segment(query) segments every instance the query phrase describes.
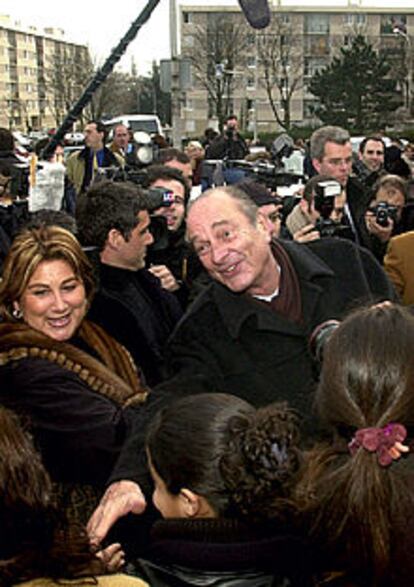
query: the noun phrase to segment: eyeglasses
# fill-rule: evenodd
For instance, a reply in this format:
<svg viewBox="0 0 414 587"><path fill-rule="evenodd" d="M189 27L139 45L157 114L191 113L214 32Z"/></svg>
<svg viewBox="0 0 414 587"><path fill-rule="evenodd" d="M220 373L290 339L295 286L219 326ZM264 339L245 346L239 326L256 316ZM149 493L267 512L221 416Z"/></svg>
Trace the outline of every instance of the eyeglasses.
<svg viewBox="0 0 414 587"><path fill-rule="evenodd" d="M344 164L347 165L351 165L352 163L352 156L350 157L344 158L340 158L326 159L327 163L333 166L339 166Z"/></svg>

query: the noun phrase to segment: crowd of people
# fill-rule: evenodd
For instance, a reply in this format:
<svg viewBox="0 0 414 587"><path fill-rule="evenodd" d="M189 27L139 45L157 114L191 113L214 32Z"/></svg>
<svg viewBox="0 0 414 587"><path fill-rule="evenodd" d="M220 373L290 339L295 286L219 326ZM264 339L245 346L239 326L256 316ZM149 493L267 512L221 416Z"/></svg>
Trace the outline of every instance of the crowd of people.
<svg viewBox="0 0 414 587"><path fill-rule="evenodd" d="M16 160L10 131L0 128L0 198L4 212L1 219L0 346L0 587L72 584L178 586L213 585L243 587L263 586L402 587L412 585L411 522L414 469L412 450L414 363L410 354L414 340L414 317L410 310L414 295L412 197L414 148L393 143L387 147L379 135L366 136L354 157L349 133L340 127L322 126L311 135L308 152L300 143L303 183L289 199L244 165L223 167L221 161L250 159L249 149L231 115L222 134L207 133L203 141L190 141L183 151L168 146L157 150L157 161L144 170L135 168L134 142L124 124L116 125L110 144L101 121L87 122L84 148L68 156L59 208L17 213L32 194L37 169L30 169L26 195L14 192ZM277 166L288 165L294 143L283 138Z"/></svg>

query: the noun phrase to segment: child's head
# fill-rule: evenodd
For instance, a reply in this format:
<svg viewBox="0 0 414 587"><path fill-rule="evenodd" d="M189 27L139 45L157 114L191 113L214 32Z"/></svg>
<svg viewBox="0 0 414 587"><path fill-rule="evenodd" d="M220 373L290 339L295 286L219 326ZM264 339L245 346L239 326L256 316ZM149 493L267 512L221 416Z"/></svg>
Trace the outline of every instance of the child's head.
<svg viewBox="0 0 414 587"><path fill-rule="evenodd" d="M276 515L283 501L286 506L301 467L301 454L298 448L298 432L294 415L283 405L273 405L257 410L240 398L226 394L211 393L191 396L179 400L159 412L150 426L147 437L147 450L155 486L153 501L164 517L226 517L259 519Z"/></svg>
<svg viewBox="0 0 414 587"><path fill-rule="evenodd" d="M393 304L387 304L362 309L349 316L333 334L325 350L320 384L316 396L316 403L320 416L335 427L342 434L353 434L355 430L370 427L381 427L391 422L400 422L410 426L414 424L414 396L413 392L414 378L413 350L414 344L414 317L407 309Z"/></svg>

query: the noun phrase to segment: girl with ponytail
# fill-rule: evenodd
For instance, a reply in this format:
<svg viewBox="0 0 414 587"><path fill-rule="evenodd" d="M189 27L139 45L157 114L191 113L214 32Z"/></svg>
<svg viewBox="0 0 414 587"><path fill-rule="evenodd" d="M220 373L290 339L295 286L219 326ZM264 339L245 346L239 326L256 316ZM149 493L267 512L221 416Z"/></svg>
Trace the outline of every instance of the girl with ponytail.
<svg viewBox="0 0 414 587"><path fill-rule="evenodd" d="M151 584L183 586L198 585L266 586L289 585L308 585L306 548L297 528L297 505L291 496L303 469L295 416L283 405L273 405L257 410L240 398L228 394L210 393L182 398L159 412L150 426L147 436L147 453L154 486L153 503L165 518L154 525L148 560L140 560L141 571Z"/></svg>
<svg viewBox="0 0 414 587"><path fill-rule="evenodd" d="M322 372L316 396L316 406L320 417L330 430L330 443L316 445L310 454L308 465L303 480L303 488L309 499L313 543L321 545L324 584L331 586L375 587L412 586L414 574L414 527L412 523L414 508L414 462L410 446L414 428L414 317L406 309L389 303L360 310L347 318L334 333L325 348Z"/></svg>

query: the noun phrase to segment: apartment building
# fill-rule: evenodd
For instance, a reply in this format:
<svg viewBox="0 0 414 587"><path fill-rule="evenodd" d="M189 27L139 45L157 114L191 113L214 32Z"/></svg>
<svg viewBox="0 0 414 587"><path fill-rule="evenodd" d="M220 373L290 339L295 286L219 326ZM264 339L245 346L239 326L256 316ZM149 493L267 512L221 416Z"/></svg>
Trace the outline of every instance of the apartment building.
<svg viewBox="0 0 414 587"><path fill-rule="evenodd" d="M10 17L0 15L0 125L22 131L52 128L58 125L67 110L67 106L79 92L81 84L88 78L84 70L89 68L90 57L86 46L69 42L65 39L63 30L50 28L40 30L33 26L26 27L17 22L13 22Z"/></svg>
<svg viewBox="0 0 414 587"><path fill-rule="evenodd" d="M263 47L268 49L267 59L278 58L277 84L273 83L273 101L279 115L283 118L285 105L289 110L289 117L293 124L311 126L319 123L314 115L315 97L309 93L307 86L314 73L329 64L332 58L342 47L350 45L357 34L361 34L379 51L386 52L395 67L401 70L399 90L410 101L408 93L413 91L414 47L414 5L406 0L390 0L388 8L374 6L376 0L339 0L334 8L333 2L304 0L298 4L288 0L270 0L272 19L270 27L257 32L247 26L238 6L199 5L181 4L179 33L182 57L192 59L192 85L183 95L181 114L184 134L188 136L201 136L206 126L216 126L215 108L215 78L220 82L226 74L231 87L225 96L225 89L221 101L229 100L225 106L241 118L243 127L255 132L277 132L281 128L274 116L266 90L266 58ZM223 38L230 38L237 29L246 39L239 47L237 37L232 38L233 47L238 46L229 60L224 57L228 48L217 49L217 29L229 23ZM194 57L198 55L206 73L203 79L202 67L194 67ZM271 46L276 38L278 45L271 55ZM208 87L207 76L212 85Z"/></svg>

